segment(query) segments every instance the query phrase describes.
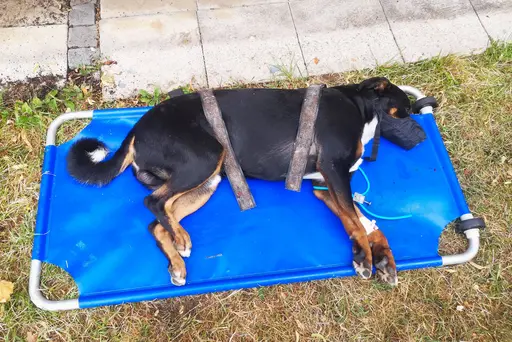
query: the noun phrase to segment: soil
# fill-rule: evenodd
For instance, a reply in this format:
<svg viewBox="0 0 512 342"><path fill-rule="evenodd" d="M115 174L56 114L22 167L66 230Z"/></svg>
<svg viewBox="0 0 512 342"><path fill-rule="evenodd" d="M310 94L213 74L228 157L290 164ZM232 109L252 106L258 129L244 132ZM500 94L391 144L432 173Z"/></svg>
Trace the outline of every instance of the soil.
<svg viewBox="0 0 512 342"><path fill-rule="evenodd" d="M16 100L27 101L36 96L40 98L44 97L51 90L56 88L61 78L53 76L44 76L40 77L32 78L22 82L16 82L4 84L0 84L0 91L2 94L4 105L12 105Z"/></svg>
<svg viewBox="0 0 512 342"><path fill-rule="evenodd" d="M70 8L69 4L69 0L0 0L0 27L29 26L60 24L67 24L67 14Z"/></svg>
<svg viewBox="0 0 512 342"><path fill-rule="evenodd" d="M11 106L17 101L28 101L35 97L44 98L48 92L54 89L60 89L65 83L69 85L75 84L82 87L87 85L89 90L94 93L93 99L99 102L101 99L101 87L99 77L99 75L92 73L85 75L81 75L80 72L74 71L70 71L66 80L61 79L63 78L52 76L45 76L32 78L22 82L16 82L0 84L0 93L2 93L3 103L6 106Z"/></svg>

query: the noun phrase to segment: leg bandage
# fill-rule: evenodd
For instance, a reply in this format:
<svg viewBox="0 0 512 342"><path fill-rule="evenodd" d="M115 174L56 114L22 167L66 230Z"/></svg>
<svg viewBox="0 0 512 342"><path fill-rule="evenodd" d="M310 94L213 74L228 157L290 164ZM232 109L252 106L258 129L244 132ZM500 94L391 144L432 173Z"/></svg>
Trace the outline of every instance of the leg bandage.
<svg viewBox="0 0 512 342"><path fill-rule="evenodd" d="M359 217L359 219L366 231L366 234L369 235L373 232L377 230L378 230L378 227L376 225L376 221L374 220L370 221L369 219L364 216Z"/></svg>

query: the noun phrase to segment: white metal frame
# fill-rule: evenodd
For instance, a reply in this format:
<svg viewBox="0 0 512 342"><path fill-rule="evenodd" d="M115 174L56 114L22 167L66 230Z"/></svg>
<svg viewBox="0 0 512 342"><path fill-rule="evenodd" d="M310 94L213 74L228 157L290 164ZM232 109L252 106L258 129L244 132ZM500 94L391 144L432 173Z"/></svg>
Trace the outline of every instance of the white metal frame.
<svg viewBox="0 0 512 342"><path fill-rule="evenodd" d="M61 300L57 301L50 300L44 297L40 289L41 279L42 261L33 259L31 265L29 283L29 294L32 302L40 309L51 311L57 311L79 309L79 303L78 299ZM443 266L461 264L469 261L475 257L479 248L479 229L471 229L464 232L469 243L468 248L465 252L454 255L441 256ZM83 111L66 113L59 116L51 123L47 131L46 146L50 146L55 145L57 130L66 121L81 119L89 119L93 117L93 110L89 111ZM421 91L416 88L409 86L399 86L403 91L419 100L425 96ZM432 113L434 109L430 106L426 106L420 110L420 114ZM465 214L460 217L461 220L466 220L474 218L472 214Z"/></svg>
<svg viewBox="0 0 512 342"><path fill-rule="evenodd" d="M34 259L31 262L29 282L29 294L32 302L40 309L51 311L57 311L77 309L79 308L79 303L78 299L62 300L55 301L45 298L41 291L40 287L41 281L42 261ZM79 119L89 119L93 117L93 110L88 111L83 111L66 113L59 116L51 123L47 131L46 142L45 146L55 146L57 130L64 122Z"/></svg>
<svg viewBox="0 0 512 342"><path fill-rule="evenodd" d="M468 241L468 247L466 251L462 253L453 255L442 256L442 266L454 265L463 263L467 262L471 260L477 255L480 243L480 233L478 228L466 230L464 233ZM426 97L421 91L416 88L409 86L399 86L403 91L419 100ZM420 109L420 114L433 113L433 106L426 106ZM465 214L460 217L461 221L472 219L474 215L470 214Z"/></svg>

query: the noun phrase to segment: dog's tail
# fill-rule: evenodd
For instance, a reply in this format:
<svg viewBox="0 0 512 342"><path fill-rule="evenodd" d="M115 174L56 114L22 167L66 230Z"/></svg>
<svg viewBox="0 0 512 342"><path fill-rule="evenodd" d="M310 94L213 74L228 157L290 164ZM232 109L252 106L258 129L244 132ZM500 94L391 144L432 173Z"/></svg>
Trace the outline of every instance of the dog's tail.
<svg viewBox="0 0 512 342"><path fill-rule="evenodd" d="M86 184L102 186L107 184L112 181L115 177L124 171L127 166L133 162L133 150L131 147L133 143L133 138L132 134L128 134L121 146L110 159L105 160L109 152L104 143L94 138L86 138L79 140L72 145L67 156L67 169L71 176L77 180Z"/></svg>

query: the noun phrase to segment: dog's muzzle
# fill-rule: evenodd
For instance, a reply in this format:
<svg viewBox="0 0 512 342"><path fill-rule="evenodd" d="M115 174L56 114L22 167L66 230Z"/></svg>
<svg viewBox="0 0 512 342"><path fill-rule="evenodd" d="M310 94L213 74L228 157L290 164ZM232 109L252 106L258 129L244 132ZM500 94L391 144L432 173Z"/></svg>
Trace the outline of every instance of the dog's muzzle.
<svg viewBox="0 0 512 342"><path fill-rule="evenodd" d="M407 150L411 149L426 139L426 135L423 129L415 120L410 117L404 118L394 118L388 115L383 115L380 123L381 135L393 143Z"/></svg>

